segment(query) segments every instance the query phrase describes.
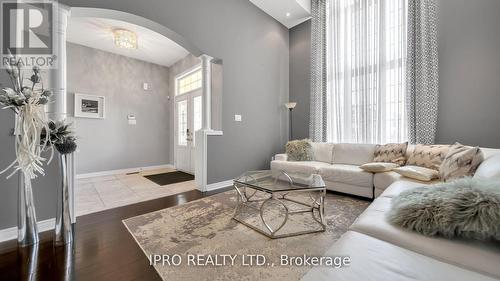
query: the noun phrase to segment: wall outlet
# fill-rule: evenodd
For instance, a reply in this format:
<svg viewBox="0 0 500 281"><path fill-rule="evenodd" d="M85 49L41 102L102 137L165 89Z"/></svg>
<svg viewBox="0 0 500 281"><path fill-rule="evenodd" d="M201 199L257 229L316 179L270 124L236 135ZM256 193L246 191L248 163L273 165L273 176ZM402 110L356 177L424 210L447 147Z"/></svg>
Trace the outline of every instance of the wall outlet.
<svg viewBox="0 0 500 281"><path fill-rule="evenodd" d="M241 122L242 120L242 116L240 115L236 115L235 114L234 119L236 122Z"/></svg>

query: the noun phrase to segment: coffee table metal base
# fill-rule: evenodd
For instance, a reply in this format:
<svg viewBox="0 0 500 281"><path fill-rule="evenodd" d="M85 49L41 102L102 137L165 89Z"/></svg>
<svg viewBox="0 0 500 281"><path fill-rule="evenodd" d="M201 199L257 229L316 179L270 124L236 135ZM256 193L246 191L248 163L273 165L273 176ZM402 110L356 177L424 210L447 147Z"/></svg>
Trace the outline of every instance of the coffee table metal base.
<svg viewBox="0 0 500 281"><path fill-rule="evenodd" d="M256 190L241 184L234 183L233 186L237 193L237 205L234 212L233 219L258 232L270 238L281 238L320 232L324 232L326 228L324 213L324 208L326 192L326 188L312 188L301 190L277 192L264 192L270 195L268 198L260 199L252 199L257 192ZM287 223L291 215L303 213L311 213L312 218L318 223L321 229L306 230L281 234L277 234ZM283 214L283 221L280 225L273 229L266 221L265 216L265 206L273 201L282 206L285 211ZM258 211L259 216L267 231L238 218L241 211L242 207L248 207ZM308 203L286 197L293 193L305 193L309 193L309 197L313 203ZM285 203L286 201L301 205L306 208L291 211ZM263 202L258 207L254 206L254 202ZM249 188L253 191L249 194L247 191Z"/></svg>

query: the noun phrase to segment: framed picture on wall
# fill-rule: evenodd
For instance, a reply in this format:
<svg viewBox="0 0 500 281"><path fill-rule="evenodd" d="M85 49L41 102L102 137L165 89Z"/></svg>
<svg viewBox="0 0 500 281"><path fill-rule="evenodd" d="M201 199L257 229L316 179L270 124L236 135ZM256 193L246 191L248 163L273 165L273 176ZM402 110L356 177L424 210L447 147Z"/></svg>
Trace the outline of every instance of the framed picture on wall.
<svg viewBox="0 0 500 281"><path fill-rule="evenodd" d="M104 119L105 117L105 96L99 96L83 94L75 93L74 98L75 110L74 108L75 117L85 118L89 118Z"/></svg>

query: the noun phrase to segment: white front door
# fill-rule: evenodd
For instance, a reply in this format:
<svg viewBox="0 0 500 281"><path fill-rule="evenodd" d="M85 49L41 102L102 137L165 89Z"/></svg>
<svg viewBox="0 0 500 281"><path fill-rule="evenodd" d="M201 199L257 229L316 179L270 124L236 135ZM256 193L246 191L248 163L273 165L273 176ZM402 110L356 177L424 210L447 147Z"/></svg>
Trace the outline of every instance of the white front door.
<svg viewBox="0 0 500 281"><path fill-rule="evenodd" d="M176 169L186 172L194 174L195 168L195 148L194 133L202 128L202 100L201 91L197 90L189 93L178 96L175 99L175 161Z"/></svg>

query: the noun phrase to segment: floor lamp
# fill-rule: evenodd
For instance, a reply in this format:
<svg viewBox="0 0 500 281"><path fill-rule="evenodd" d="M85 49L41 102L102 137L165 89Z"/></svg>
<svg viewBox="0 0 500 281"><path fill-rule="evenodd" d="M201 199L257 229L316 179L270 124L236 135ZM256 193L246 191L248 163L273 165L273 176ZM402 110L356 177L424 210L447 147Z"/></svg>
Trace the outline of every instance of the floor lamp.
<svg viewBox="0 0 500 281"><path fill-rule="evenodd" d="M289 140L292 140L293 135L292 122L292 110L296 107L297 103L295 102L289 102L284 104L287 109L289 109Z"/></svg>

